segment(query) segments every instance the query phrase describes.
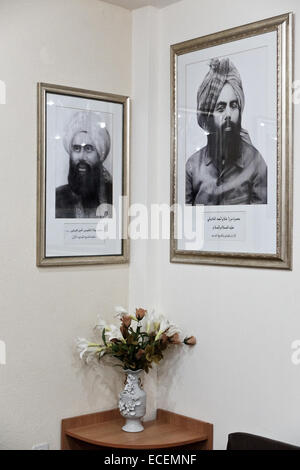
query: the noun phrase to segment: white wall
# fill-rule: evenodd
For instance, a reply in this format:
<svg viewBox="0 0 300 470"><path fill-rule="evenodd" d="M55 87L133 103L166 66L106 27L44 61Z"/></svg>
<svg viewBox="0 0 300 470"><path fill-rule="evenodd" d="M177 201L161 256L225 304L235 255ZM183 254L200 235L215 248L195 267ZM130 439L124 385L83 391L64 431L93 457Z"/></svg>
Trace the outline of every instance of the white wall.
<svg viewBox="0 0 300 470"><path fill-rule="evenodd" d="M36 225L36 82L45 82L127 95L131 95L131 15L129 11L94 0L0 0L0 80L5 81L7 89L7 105L0 105L1 170L0 175L1 198L0 291L0 339L5 341L7 346L7 365L0 368L0 448L27 449L36 443L49 442L52 449L60 447L60 418L116 407L119 380L118 375L110 370L103 370L97 373L81 367L77 357L71 355L75 336L89 336L98 312L108 319L115 305L128 303L128 266L103 267L35 268Z"/></svg>
<svg viewBox="0 0 300 470"><path fill-rule="evenodd" d="M294 233L294 272L286 272L266 270L169 264L169 241L149 244L147 250L147 257L142 265L131 264L131 278L146 270L147 274L135 286L131 284L130 299L138 297L139 288L146 290L149 285L151 295L146 301L173 319L189 333L194 333L199 341L197 347L170 358L159 371L158 406L211 422L215 427L215 449L225 448L228 433L238 431L252 432L300 445L299 421L300 415L299 391L300 387L300 368L291 364L291 342L300 337L300 321L299 308L300 248L297 242L300 235L300 220L295 216ZM148 40L155 41L158 67L149 71L159 84L155 97L159 97L156 110L151 114L157 125L156 151L149 154L149 139L145 138L144 150L137 131L139 123L133 126L133 140L140 145L139 157L149 169L148 176L136 195L136 199L143 199L149 186L156 188L151 200L169 204L170 194L169 180L170 176L169 156L170 152L170 86L169 63L170 45L182 41L291 11L296 12L296 52L300 43L300 30L299 26L300 4L295 0L252 0L250 5L240 0L210 2L199 0L185 0L152 14L153 28L158 28L157 36ZM143 38L133 36L133 62L135 69L142 69L143 55L136 44L147 37L146 32ZM134 12L133 28L138 28L141 21L149 20L149 8ZM300 139L296 130L295 135L295 182L300 176L298 158ZM300 191L296 183L294 214L299 212ZM299 128L300 108L295 106L295 129ZM300 62L296 53L295 77L300 77ZM140 176L133 165L132 172L133 181ZM138 84L133 84L133 96L138 88ZM153 293L153 282L156 287Z"/></svg>
<svg viewBox="0 0 300 470"><path fill-rule="evenodd" d="M159 26L158 22L157 9L152 7L135 10L133 15L132 48L132 135L131 158L131 197L132 211L137 210L136 215L140 216L138 204L149 208L157 196L157 177L158 169L155 164L158 146L157 108L159 104L159 90L158 75L159 59L158 54ZM157 279L153 270L153 262L157 248L156 244L147 239L137 240L131 239L131 260L129 280L129 307L132 312L137 306L151 310L156 293L158 289ZM157 372L155 367L149 375L145 375L144 387L147 391L147 406L146 419L154 418L157 406L156 398L157 386Z"/></svg>
<svg viewBox="0 0 300 470"><path fill-rule="evenodd" d="M0 128L2 168L0 179L2 193L0 290L0 339L7 343L7 365L0 368L0 448L29 448L36 443L49 441L51 448L59 448L60 418L115 407L120 383L118 373L108 369L90 370L80 366L77 357L72 355L73 340L78 335L87 336L99 311L108 319L115 304L156 307L198 338L198 347L170 357L160 370L157 401L155 373L149 380L150 404L212 422L215 426L215 448L225 448L228 432L249 431L299 444L299 407L300 369L290 364L291 342L300 337L299 288L300 255L297 243L300 227L297 217L294 226L294 271L287 272L169 264L169 242L132 242L131 266L39 269L35 267L36 181L36 83L40 81L122 94L132 95L132 202L152 202L169 203L169 119L169 46L174 43L293 10L300 14L299 2L295 0L252 0L250 10L242 0L232 0L230 4L217 0L213 4L200 0L186 0L161 10L150 8L140 9L132 13L125 10L93 0L0 0L0 78L7 84L7 105L0 105ZM295 186L295 215L299 210L300 190ZM298 19L296 14L296 44L300 43ZM299 150L299 136L295 131L295 156ZM299 62L296 54L295 77L300 77ZM295 130L299 124L299 108L295 108ZM295 157L295 182L299 177L299 165Z"/></svg>

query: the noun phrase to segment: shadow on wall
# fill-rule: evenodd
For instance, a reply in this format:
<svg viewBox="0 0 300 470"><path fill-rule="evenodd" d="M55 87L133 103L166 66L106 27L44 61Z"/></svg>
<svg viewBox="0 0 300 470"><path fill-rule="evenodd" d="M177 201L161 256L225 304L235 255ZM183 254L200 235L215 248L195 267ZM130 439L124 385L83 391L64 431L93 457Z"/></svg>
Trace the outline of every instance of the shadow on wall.
<svg viewBox="0 0 300 470"><path fill-rule="evenodd" d="M183 345L174 345L174 348L169 349L164 352L164 358L158 369L159 396L162 400L162 405L158 402L158 406L172 411L172 410L176 409L176 405L178 404L178 400L175 399L177 386L182 384L182 371L186 369L189 366L191 353L192 351L188 348L183 347ZM185 398L183 395L183 401Z"/></svg>
<svg viewBox="0 0 300 470"><path fill-rule="evenodd" d="M76 371L76 375L81 382L82 388L85 392L87 397L86 407L92 410L103 411L101 407L101 403L106 403L105 409L118 407L119 392L122 390L124 378L121 367L117 367L109 358L102 358L101 362L96 359L92 360L87 364L81 360L80 360L78 352L74 349L73 360L73 365Z"/></svg>
<svg viewBox="0 0 300 470"><path fill-rule="evenodd" d="M106 404L105 409L109 409L118 408L119 396L124 387L125 381L125 374L122 367L118 365L117 361L108 356L104 357L99 362L95 357L87 364L79 358L78 351L74 347L72 365L76 372L76 376L81 383L83 389L87 396L87 400L83 407L83 413L85 413L84 408L88 408L93 411L105 411L101 406L102 402ZM153 368L148 374L144 373L142 380L143 387L147 394L146 410L145 421L155 419L157 406L156 402L157 390L157 369Z"/></svg>

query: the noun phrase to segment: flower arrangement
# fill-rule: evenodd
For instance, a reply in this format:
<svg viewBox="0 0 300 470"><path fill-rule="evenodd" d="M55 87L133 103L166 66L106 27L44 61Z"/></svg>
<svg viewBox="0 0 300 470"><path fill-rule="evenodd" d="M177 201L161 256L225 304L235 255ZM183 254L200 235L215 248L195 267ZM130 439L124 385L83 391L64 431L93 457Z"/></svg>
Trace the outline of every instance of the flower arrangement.
<svg viewBox="0 0 300 470"><path fill-rule="evenodd" d="M90 342L82 338L77 338L77 346L80 353L80 358L88 361L92 358L102 359L106 354L121 362L124 370L144 370L147 374L153 363L158 364L163 358L163 353L170 345L183 344L191 346L196 344L195 336L185 337L182 341L181 336L181 330L173 323L169 321L162 315L157 315L154 311L148 315L147 310L140 308L136 309L135 315L131 315L122 307L116 307L116 316L120 322L120 326L112 325L108 325L99 317L95 330L101 333L102 343Z"/></svg>

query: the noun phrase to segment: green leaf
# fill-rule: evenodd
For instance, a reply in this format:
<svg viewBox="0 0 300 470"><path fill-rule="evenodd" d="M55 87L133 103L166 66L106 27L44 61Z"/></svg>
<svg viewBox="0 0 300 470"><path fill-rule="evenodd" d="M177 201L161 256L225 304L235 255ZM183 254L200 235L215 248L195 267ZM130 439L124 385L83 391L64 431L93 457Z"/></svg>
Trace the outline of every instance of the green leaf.
<svg viewBox="0 0 300 470"><path fill-rule="evenodd" d="M105 333L106 329L104 328L102 332L102 339L103 341L105 346L107 346L106 338L105 337Z"/></svg>

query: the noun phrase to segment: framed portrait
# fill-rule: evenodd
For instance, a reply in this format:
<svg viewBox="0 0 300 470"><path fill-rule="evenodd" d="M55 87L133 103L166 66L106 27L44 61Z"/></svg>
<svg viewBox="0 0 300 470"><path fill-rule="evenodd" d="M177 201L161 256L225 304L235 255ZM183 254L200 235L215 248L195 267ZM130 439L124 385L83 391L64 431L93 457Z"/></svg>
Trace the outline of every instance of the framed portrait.
<svg viewBox="0 0 300 470"><path fill-rule="evenodd" d="M293 17L291 13L177 44L171 46L171 243L170 254L171 262L291 269L292 261L292 64Z"/></svg>
<svg viewBox="0 0 300 470"><path fill-rule="evenodd" d="M48 84L38 83L38 145L37 224L37 266L85 265L125 263L129 261L129 243L127 237L127 209L129 186L129 97Z"/></svg>

